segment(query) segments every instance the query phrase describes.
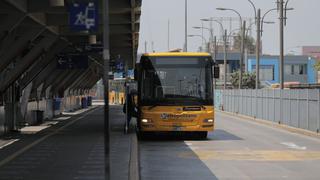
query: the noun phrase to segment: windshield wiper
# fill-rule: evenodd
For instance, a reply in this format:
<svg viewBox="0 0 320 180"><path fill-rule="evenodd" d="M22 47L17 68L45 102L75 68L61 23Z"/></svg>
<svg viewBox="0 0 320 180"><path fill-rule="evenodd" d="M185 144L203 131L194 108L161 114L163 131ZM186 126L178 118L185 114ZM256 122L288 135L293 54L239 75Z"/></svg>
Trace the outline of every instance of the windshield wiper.
<svg viewBox="0 0 320 180"><path fill-rule="evenodd" d="M156 107L159 106L164 105L162 103L158 102L156 102L156 103L148 108L148 110L151 110Z"/></svg>
<svg viewBox="0 0 320 180"><path fill-rule="evenodd" d="M194 102L203 109L206 110L206 108L201 102L195 101Z"/></svg>
<svg viewBox="0 0 320 180"><path fill-rule="evenodd" d="M156 107L162 105L160 104L156 104L152 105L152 106L147 109L150 110L151 110Z"/></svg>

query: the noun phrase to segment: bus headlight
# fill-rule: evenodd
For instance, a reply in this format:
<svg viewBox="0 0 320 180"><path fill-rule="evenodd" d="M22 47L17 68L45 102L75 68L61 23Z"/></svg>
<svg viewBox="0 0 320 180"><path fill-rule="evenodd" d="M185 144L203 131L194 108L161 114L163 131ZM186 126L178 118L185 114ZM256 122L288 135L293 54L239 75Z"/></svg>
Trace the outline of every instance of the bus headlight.
<svg viewBox="0 0 320 180"><path fill-rule="evenodd" d="M146 119L142 119L141 122L144 123L151 123L153 121Z"/></svg>
<svg viewBox="0 0 320 180"><path fill-rule="evenodd" d="M214 120L212 119L205 119L204 122L207 123L214 123Z"/></svg>

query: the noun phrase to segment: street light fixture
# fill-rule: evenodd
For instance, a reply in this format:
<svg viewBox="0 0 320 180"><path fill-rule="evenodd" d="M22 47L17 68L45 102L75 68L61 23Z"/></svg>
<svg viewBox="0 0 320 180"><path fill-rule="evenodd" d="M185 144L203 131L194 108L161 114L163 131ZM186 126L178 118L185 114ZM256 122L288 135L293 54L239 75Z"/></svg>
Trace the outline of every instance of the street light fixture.
<svg viewBox="0 0 320 180"><path fill-rule="evenodd" d="M201 35L188 35L188 37L201 37L202 39L205 43L206 44L207 44L207 40Z"/></svg>
<svg viewBox="0 0 320 180"><path fill-rule="evenodd" d="M215 22L219 24L221 29L221 36L223 41L224 57L224 84L223 88L226 89L226 85L227 71L227 37L226 39L227 35L227 30L224 29L222 22L219 21L215 19L211 18L207 19L201 19L201 21L211 22ZM216 60L217 49L216 46L217 46L216 41L216 37L215 40L215 51L214 55L215 55L214 59Z"/></svg>
<svg viewBox="0 0 320 180"><path fill-rule="evenodd" d="M204 27L200 27L196 26L192 28L197 29L204 29L209 31L211 36L212 37L213 37L213 33L212 29ZM203 35L202 34L202 36L203 36Z"/></svg>
<svg viewBox="0 0 320 180"><path fill-rule="evenodd" d="M202 39L202 41L203 39L206 44L207 42L207 40L201 35L188 35L188 37L201 37Z"/></svg>
<svg viewBox="0 0 320 180"><path fill-rule="evenodd" d="M201 19L201 21L210 22L215 22L219 24L221 32L221 37L225 36L224 35L224 28L222 22L219 21L215 19L209 18L203 18L205 19Z"/></svg>
<svg viewBox="0 0 320 180"><path fill-rule="evenodd" d="M255 23L256 25L257 21L257 12L255 4L250 0L248 0L249 2L252 6L254 11Z"/></svg>
<svg viewBox="0 0 320 180"><path fill-rule="evenodd" d="M278 8L274 8L269 10L263 15L261 22L261 37L263 34L263 27L264 23L269 24L267 23L272 24L269 22L265 22L264 20L267 14L268 15L270 12L278 10L276 9Z"/></svg>
<svg viewBox="0 0 320 180"><path fill-rule="evenodd" d="M242 21L243 23L242 18L241 14L237 11L237 10L229 8L216 8L217 10L224 11L231 11L235 13L239 16L240 20L240 28L242 25Z"/></svg>
<svg viewBox="0 0 320 180"><path fill-rule="evenodd" d="M216 8L217 10L224 11L231 11L235 13L239 16L240 20L240 26L239 26L242 33L241 34L241 46L240 50L241 54L240 59L240 66L239 83L239 89L243 88L242 87L242 73L243 69L244 53L244 49L245 33L246 25L246 21L243 22L242 20L242 16L241 15L237 10L229 8Z"/></svg>

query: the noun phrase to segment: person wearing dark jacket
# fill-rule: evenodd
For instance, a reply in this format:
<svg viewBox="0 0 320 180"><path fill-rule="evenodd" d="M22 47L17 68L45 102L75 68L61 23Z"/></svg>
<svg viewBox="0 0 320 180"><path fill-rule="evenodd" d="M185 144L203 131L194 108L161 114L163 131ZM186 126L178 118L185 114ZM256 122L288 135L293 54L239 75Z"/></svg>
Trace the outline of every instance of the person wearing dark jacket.
<svg viewBox="0 0 320 180"><path fill-rule="evenodd" d="M127 120L125 129L126 127L127 129L130 124L131 118L135 116L136 114L135 106L134 102L134 98L135 92L132 90L131 92L127 94L126 98L126 102L123 106L123 111L126 115L127 112ZM126 109L128 106L128 111L126 111ZM127 103L129 104L126 104Z"/></svg>

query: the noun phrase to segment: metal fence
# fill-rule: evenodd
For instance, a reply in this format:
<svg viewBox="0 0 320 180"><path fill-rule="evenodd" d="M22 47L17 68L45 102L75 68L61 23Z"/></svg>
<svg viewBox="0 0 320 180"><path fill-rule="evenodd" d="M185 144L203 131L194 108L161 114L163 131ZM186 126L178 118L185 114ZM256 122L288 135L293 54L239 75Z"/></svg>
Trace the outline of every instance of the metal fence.
<svg viewBox="0 0 320 180"><path fill-rule="evenodd" d="M218 109L229 112L236 113L274 122L298 128L300 128L320 133L319 132L320 128L320 89L306 89L302 90L215 90L215 105Z"/></svg>

